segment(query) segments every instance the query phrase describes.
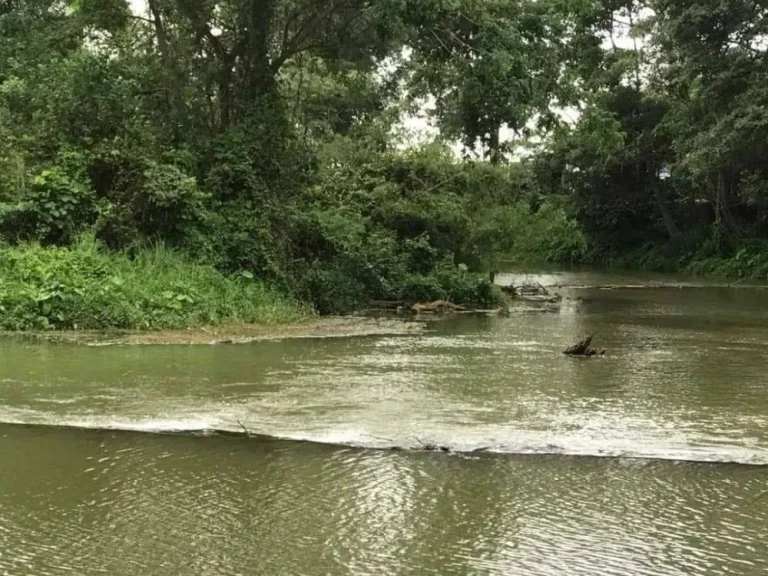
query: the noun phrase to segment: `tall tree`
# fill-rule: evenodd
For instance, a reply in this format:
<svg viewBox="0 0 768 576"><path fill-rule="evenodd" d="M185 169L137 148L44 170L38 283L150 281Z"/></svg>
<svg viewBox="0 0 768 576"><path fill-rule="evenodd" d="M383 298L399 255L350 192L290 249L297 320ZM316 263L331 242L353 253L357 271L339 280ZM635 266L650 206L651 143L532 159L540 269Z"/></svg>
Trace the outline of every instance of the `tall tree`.
<svg viewBox="0 0 768 576"><path fill-rule="evenodd" d="M492 162L500 162L505 148L500 140L500 132L504 126L519 136L529 135L528 124L535 113L542 112L549 119L549 106L553 101L558 75L558 65L552 47L559 27L550 19L547 5L529 0L475 2L467 0L431 0L427 2L404 1L403 18L409 31L408 46L412 49L409 65L412 70L411 85L414 95L434 97L438 124L446 137L458 137L471 150L480 142Z"/></svg>
<svg viewBox="0 0 768 576"><path fill-rule="evenodd" d="M238 118L248 114L255 102L275 94L279 72L285 64L301 54L309 54L328 60L344 59L369 68L389 51L389 39L381 34L382 28L378 25L376 3L370 0L336 0L329 2L314 2L298 0L228 0L221 2L206 0L149 0L146 25L155 40L163 61L182 70L168 79L169 90L178 89L178 82L203 82L209 103L214 112L212 128L223 131Z"/></svg>
<svg viewBox="0 0 768 576"><path fill-rule="evenodd" d="M669 97L671 110L662 127L672 140L677 154L677 168L693 180L704 198L711 204L715 222L722 223L735 233L742 234L752 221L765 230L768 202L762 182L768 177L765 166L768 131L768 92L765 88L768 75L766 33L768 29L768 2L745 0L724 3L713 0L687 0L681 1L655 0L649 4L655 12L652 31L658 66L655 85Z"/></svg>

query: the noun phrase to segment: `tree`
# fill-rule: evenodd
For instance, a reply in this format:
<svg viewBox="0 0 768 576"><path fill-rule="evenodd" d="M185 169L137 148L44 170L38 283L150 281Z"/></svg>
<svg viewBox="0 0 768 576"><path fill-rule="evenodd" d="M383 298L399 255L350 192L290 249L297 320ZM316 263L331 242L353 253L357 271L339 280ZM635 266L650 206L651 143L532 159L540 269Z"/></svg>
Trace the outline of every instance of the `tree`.
<svg viewBox="0 0 768 576"><path fill-rule="evenodd" d="M347 61L369 69L375 64L375 59L388 53L389 39L378 25L376 3L369 0L336 0L329 2L312 2L304 0L229 0L222 2L203 0L149 0L148 17L139 17L154 43L165 68L172 71L164 82L168 90L174 90L174 86L200 81L210 112L210 128L221 132L248 114L262 99L274 97L278 76L285 64L303 54L313 55L327 61Z"/></svg>
<svg viewBox="0 0 768 576"><path fill-rule="evenodd" d="M423 97L434 96L436 117L444 136L460 138L466 147L473 149L479 141L493 163L499 163L505 150L499 137L503 126L521 137L530 135L528 124L537 111L550 120L549 107L555 96L559 68L551 45L558 32L544 3L526 0L473 2L466 0L405 1L402 17L408 28L407 44L412 51L408 63L412 74L410 83L412 94Z"/></svg>
<svg viewBox="0 0 768 576"><path fill-rule="evenodd" d="M768 72L766 53L765 34L768 29L768 2L744 0L726 3L709 0L688 0L677 2L663 1L650 2L656 14L652 28L658 66L657 85L668 95L671 108L662 128L671 139L677 155L676 168L694 181L702 196L711 204L715 222L724 224L732 233L743 234L751 221L759 225L752 232L766 233L766 200L761 183L765 178L766 130L768 118L765 84Z"/></svg>

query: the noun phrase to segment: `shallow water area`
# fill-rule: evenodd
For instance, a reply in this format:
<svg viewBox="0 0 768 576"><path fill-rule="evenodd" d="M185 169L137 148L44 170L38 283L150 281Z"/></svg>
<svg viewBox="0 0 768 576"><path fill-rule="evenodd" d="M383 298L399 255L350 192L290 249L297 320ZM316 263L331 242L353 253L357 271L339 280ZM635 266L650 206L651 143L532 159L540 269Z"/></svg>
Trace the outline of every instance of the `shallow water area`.
<svg viewBox="0 0 768 576"><path fill-rule="evenodd" d="M768 380L768 290L667 278L583 274L499 275L498 283L540 282L565 296L560 303L515 303L509 317L462 315L427 323L422 330L329 338L276 339L229 346L81 346L10 339L0 341L0 573L17 574L531 574L760 574L768 572ZM561 351L590 333L609 352L605 358L569 359ZM246 430L261 438L168 436L148 433ZM424 451L425 446L445 446L451 454Z"/></svg>

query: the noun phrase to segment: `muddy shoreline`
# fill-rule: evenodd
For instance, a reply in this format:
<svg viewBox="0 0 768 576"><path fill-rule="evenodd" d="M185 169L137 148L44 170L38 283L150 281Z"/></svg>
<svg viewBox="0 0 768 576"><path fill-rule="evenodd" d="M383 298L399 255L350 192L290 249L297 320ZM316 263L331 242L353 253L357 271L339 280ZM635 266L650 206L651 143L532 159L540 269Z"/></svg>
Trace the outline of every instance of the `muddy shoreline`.
<svg viewBox="0 0 768 576"><path fill-rule="evenodd" d="M362 317L364 316L314 318L295 323L283 324L231 324L187 329L148 331L122 331L118 330L102 331L5 332L0 332L0 338L92 346L191 345L230 345L272 340L316 338L348 338L353 337L419 334L426 329L425 323L406 319Z"/></svg>

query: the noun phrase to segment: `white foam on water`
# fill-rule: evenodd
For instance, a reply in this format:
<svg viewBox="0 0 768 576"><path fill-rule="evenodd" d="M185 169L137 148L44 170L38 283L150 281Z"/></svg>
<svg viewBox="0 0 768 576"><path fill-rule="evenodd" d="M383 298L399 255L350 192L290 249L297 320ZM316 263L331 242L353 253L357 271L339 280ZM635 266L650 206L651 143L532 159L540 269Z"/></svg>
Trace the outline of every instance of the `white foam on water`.
<svg viewBox="0 0 768 576"><path fill-rule="evenodd" d="M716 446L693 446L676 443L650 442L649 438L639 438L634 441L623 439L604 439L587 436L569 435L554 435L520 431L516 440L496 437L486 441L477 436L468 441L459 441L455 438L431 436L419 437L412 435L389 438L361 429L350 429L319 431L282 431L249 429L254 436L284 441L307 442L331 446L376 450L398 449L420 451L448 448L452 454L461 455L484 453L510 456L515 455L614 458L711 463L729 463L760 466L768 466L768 448L753 446L720 445ZM98 417L88 417L60 420L45 414L17 410L15 416L4 410L0 415L0 424L117 431L150 434L208 434L244 432L238 423L224 423L202 418L168 419L152 419L141 421L129 421Z"/></svg>
<svg viewBox="0 0 768 576"><path fill-rule="evenodd" d="M210 421L189 419L187 420L153 420L141 422L123 424L119 423L110 428L128 431L151 433L184 432L199 432L212 429L213 425Z"/></svg>
<svg viewBox="0 0 768 576"><path fill-rule="evenodd" d="M248 422L237 414L205 412L187 413L183 418L165 417L131 418L93 414L61 415L25 408L0 407L0 424L119 431L150 434L188 434L245 433L244 424L254 437L366 449L383 450L392 449L417 450L447 448L455 454L487 453L505 455L553 455L697 462L768 465L768 447L761 446L757 439L748 437L741 439L696 435L689 437L686 433L672 429L654 429L650 422L641 422L630 431L613 429L613 434L607 435L603 426L583 427L576 431L530 430L523 428L488 426L468 426L431 429L428 425L408 430L401 429L385 430L354 426L325 425L314 429L298 426L286 428L278 422Z"/></svg>

